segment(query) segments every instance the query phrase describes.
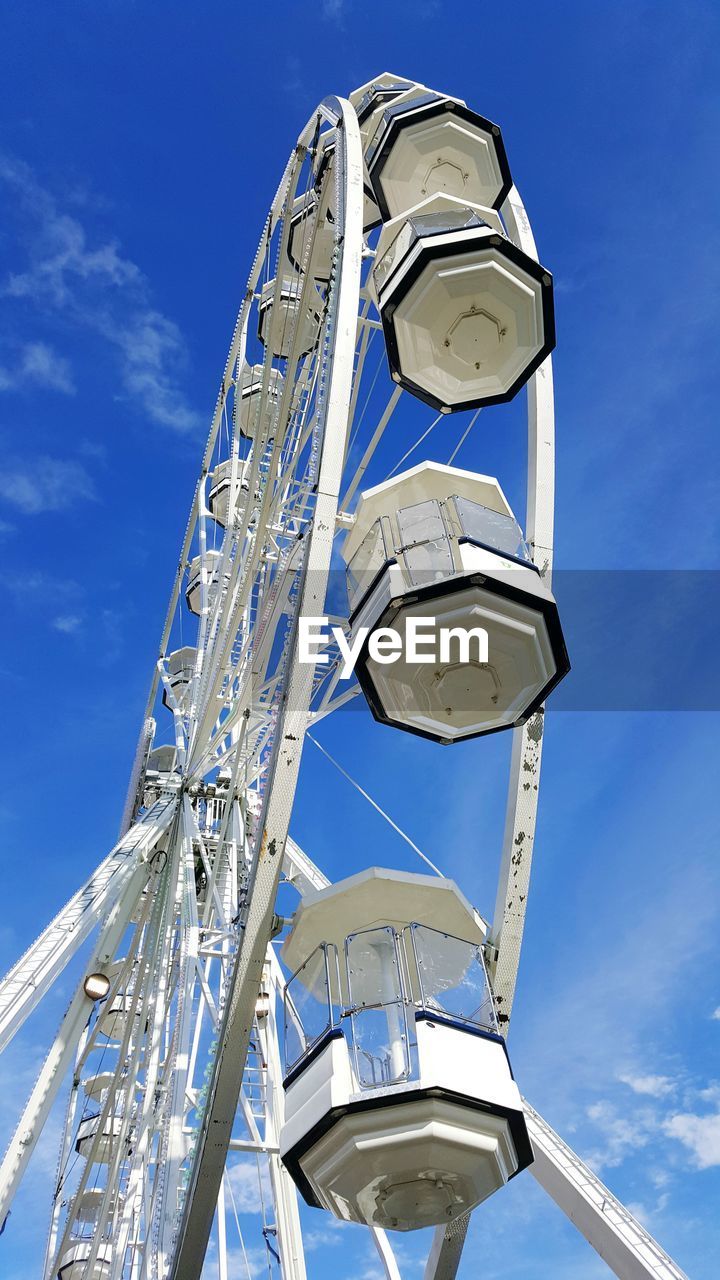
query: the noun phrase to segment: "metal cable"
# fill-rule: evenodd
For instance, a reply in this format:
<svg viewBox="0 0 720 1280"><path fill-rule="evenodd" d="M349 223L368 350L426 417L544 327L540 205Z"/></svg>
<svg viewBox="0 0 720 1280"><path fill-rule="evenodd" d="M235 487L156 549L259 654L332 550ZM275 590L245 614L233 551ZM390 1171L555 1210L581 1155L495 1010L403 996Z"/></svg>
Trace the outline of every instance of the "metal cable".
<svg viewBox="0 0 720 1280"><path fill-rule="evenodd" d="M467 438L482 409L478 409L473 416L468 426L463 434L454 450L450 456L446 465L451 466L457 454Z"/></svg>
<svg viewBox="0 0 720 1280"><path fill-rule="evenodd" d="M351 776L317 740L307 730L306 735L320 751L373 807L395 831L432 870L438 876L444 879L444 874L420 849L414 842Z"/></svg>

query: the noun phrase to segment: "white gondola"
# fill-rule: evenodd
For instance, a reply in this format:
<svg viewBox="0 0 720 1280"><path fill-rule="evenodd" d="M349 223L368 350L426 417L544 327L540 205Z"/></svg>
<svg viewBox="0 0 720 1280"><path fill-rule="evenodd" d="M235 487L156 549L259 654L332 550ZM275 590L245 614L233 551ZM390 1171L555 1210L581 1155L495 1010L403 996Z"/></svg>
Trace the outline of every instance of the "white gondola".
<svg viewBox="0 0 720 1280"><path fill-rule="evenodd" d="M372 142L386 108L391 102L406 101L414 96L426 94L427 90L413 82L394 76L390 73L384 73L380 77L364 86L353 95L364 153Z"/></svg>
<svg viewBox="0 0 720 1280"><path fill-rule="evenodd" d="M316 289L309 284L302 303L303 280L296 275L283 275L280 283L275 279L270 280L262 289L259 306L258 336L263 344L275 357L288 359L293 350L298 357L309 353L317 343L321 316L321 301Z"/></svg>
<svg viewBox="0 0 720 1280"><path fill-rule="evenodd" d="M188 608L195 616L200 616L202 600L202 584L201 580L202 564L202 558L199 554L190 562L185 595ZM205 553L206 580L208 603L211 608L214 601L218 579L218 568L222 557L219 551L210 550Z"/></svg>
<svg viewBox="0 0 720 1280"><path fill-rule="evenodd" d="M94 1187L85 1190L75 1204L75 1211L74 1215L75 1221L82 1225L91 1226L97 1221L105 1195L105 1188ZM112 1213L121 1198L116 1194L112 1194L109 1207Z"/></svg>
<svg viewBox="0 0 720 1280"><path fill-rule="evenodd" d="M510 401L552 350L555 340L552 276L508 239L493 209L469 205L452 197L434 196L384 226L380 239L372 277L373 291L382 320L392 379L431 405L447 412Z"/></svg>
<svg viewBox="0 0 720 1280"><path fill-rule="evenodd" d="M317 192L313 188L295 200L292 209L288 242L288 257L294 269L299 272L305 267L306 272L319 284L326 285L330 279L335 240L335 221L332 209L333 184L329 184L330 192L321 203ZM308 249L313 235L312 250Z"/></svg>
<svg viewBox="0 0 720 1280"><path fill-rule="evenodd" d="M152 749L148 757L146 774L159 775L169 775L175 769L176 753L176 746L168 744L163 744Z"/></svg>
<svg viewBox="0 0 720 1280"><path fill-rule="evenodd" d="M181 705L194 675L197 650L193 647L185 646L168 654L165 660L168 680L175 701ZM170 705L166 688L163 693L163 703L166 707Z"/></svg>
<svg viewBox="0 0 720 1280"><path fill-rule="evenodd" d="M105 1071L83 1079L82 1084L83 1089L87 1097L95 1101L100 1101L103 1094L112 1084L115 1077L114 1071Z"/></svg>
<svg viewBox="0 0 720 1280"><path fill-rule="evenodd" d="M87 1268L92 1248L92 1240L73 1241L60 1260L57 1273L58 1280L109 1280L113 1256L112 1245L103 1243L97 1247L96 1260L91 1271Z"/></svg>
<svg viewBox="0 0 720 1280"><path fill-rule="evenodd" d="M484 923L451 880L373 869L304 896L283 951L284 962L295 971L285 993L286 1071L285 1122L280 1139L281 1157L308 1203L331 1210L338 1218L404 1231L452 1221L491 1195L533 1160L521 1102L497 1023L483 959Z"/></svg>
<svg viewBox="0 0 720 1280"><path fill-rule="evenodd" d="M87 1159L92 1158L94 1163L106 1164L110 1161L114 1143L119 1139L122 1123L122 1117L116 1115L107 1118L101 1129L99 1117L88 1118L79 1124L75 1146L77 1153ZM100 1135L94 1153L92 1149L98 1134Z"/></svg>
<svg viewBox="0 0 720 1280"><path fill-rule="evenodd" d="M133 996L128 991L115 995L101 1010L98 1017L98 1028L101 1034L113 1041L119 1041L123 1037L132 1006Z"/></svg>
<svg viewBox="0 0 720 1280"><path fill-rule="evenodd" d="M433 92L407 94L386 107L366 153L367 170L376 200L384 220L396 217L429 195L443 192L488 207L499 209L513 185L500 129L497 125L472 111L461 101Z"/></svg>
<svg viewBox="0 0 720 1280"><path fill-rule="evenodd" d="M207 496L208 508L214 520L222 527L226 527L228 522L230 491L232 475L232 459L227 459L215 467L209 474ZM249 479L251 468L251 459L236 459L236 475L237 493L235 507L235 520L239 522L245 509L249 491Z"/></svg>
<svg viewBox="0 0 720 1280"><path fill-rule="evenodd" d="M453 742L521 724L538 708L569 668L556 602L530 558L519 527L496 478L426 462L362 494L355 521L342 552L347 567L352 635L369 628L356 665L356 674L375 718L441 742ZM392 657L371 652L371 634L384 627L399 633L403 646ZM466 640L459 636L441 636L442 628L466 632ZM410 636L416 629L415 654Z"/></svg>
<svg viewBox="0 0 720 1280"><path fill-rule="evenodd" d="M267 389L264 397L262 391L264 376L264 368L261 364L250 366L245 363L240 377L238 417L241 435L250 439L256 439L267 433L269 438L275 438L275 420L282 396L284 379L279 370L272 368L268 371Z"/></svg>

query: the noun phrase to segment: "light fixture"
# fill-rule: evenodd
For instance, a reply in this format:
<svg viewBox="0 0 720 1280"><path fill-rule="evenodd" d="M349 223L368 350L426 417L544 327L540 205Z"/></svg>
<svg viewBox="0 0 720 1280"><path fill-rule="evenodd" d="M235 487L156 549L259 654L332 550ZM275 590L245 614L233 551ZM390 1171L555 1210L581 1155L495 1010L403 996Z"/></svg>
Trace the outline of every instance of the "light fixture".
<svg viewBox="0 0 720 1280"><path fill-rule="evenodd" d="M108 976L100 971L87 975L84 981L84 991L86 996L93 1001L99 1001L104 999L108 994L110 987L110 980Z"/></svg>

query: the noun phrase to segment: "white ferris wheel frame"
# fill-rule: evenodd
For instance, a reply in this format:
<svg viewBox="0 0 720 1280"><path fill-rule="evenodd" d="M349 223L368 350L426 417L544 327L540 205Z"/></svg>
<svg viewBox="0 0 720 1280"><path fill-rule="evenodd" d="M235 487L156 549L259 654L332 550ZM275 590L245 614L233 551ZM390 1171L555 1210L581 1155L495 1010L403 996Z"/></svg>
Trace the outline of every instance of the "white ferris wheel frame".
<svg viewBox="0 0 720 1280"><path fill-rule="evenodd" d="M110 965L131 919L140 915L145 947L131 963L169 974L174 919L181 921L182 947L175 994L137 978L122 1048L139 1071L141 1050L132 1042L133 1019L177 1000L173 1049L175 1066L163 1130L167 1171L149 1196L145 1175L155 1134L148 1082L160 1080L160 1012L144 1048L145 1089L123 1210L118 1213L108 1184L100 1212L114 1221L121 1247L111 1265L111 1280L123 1280L135 1213L142 1207L157 1234L132 1270L132 1280L199 1280L214 1220L217 1224L218 1280L228 1280L226 1222L227 1152L261 1152L268 1161L282 1280L307 1280L296 1189L279 1158L278 1138L283 1116L282 1072L275 1008L284 980L272 946L276 895L282 875L302 893L329 881L288 834L307 725L346 701L332 682L314 711L315 672L294 660L297 617L322 615L334 538L353 521L339 504L350 430L372 324L363 292L363 151L356 112L348 100L332 97L320 104L298 139L271 208L234 333L171 596L118 844L0 984L0 1052L7 1045L96 927L101 925L85 973ZM322 122L336 131L334 172L336 220L335 279L314 377L324 382L316 410L317 476L302 544L291 550L267 600L259 653L253 658L243 698L220 724L217 699L228 698L226 671L241 672L243 654L235 651L238 618L248 607L251 575L240 575L232 551L248 533L249 513L224 545L220 570L231 586L211 604L207 563L207 478L230 389L244 360L248 321L271 228L282 223L280 255L286 251L289 217L301 165ZM621 1280L686 1280L683 1272L528 1103L525 1112L536 1158L530 1171ZM543 732L543 710L513 734L505 829L487 958L502 1032L507 1035L514 999L528 896L538 798ZM0 1166L0 1221L2 1225L60 1088L75 1063L60 1162L67 1156L77 1121L80 1075L93 1043L88 1021L94 1005L80 982ZM552 572L554 493L554 424L552 366L549 356L529 380L526 536L534 562L548 583ZM201 619L188 732L164 665L194 535L201 557ZM185 781L181 789L165 788L154 804L138 816L138 801L153 731L152 710L161 684L174 715L177 753ZM251 848L246 813L239 804L239 761L253 733L265 757L262 806L245 902L237 897L238 867ZM193 800L210 765L228 764L232 774L217 848L229 847L227 865L211 861ZM180 1187L178 1151L187 1152L187 1104L199 1102L192 1082L202 1048L201 1018L192 1014L191 991L200 990L206 1017L216 1032L186 1188ZM459 1267L470 1215L436 1231L424 1280L453 1280ZM262 653L267 657L270 630L284 609L292 619L281 688L265 689ZM537 261L531 226L514 186L501 211L509 237ZM70 1240L71 1217L62 1227L61 1195L56 1192L44 1274L49 1280ZM396 387L342 500L348 506L402 393ZM387 1280L400 1280L400 1272L386 1233L371 1231ZM207 876L206 908L198 915L192 861L198 848ZM254 1108L241 1067L262 1073L260 1114ZM116 1120L117 1082L100 1112L97 1133ZM230 472L229 511L240 486L237 439L234 433ZM275 509L264 499L255 542L263 549ZM97 1229L86 1265L91 1273L103 1243ZM238 1108L248 1126L248 1140L232 1136ZM241 939L233 951L230 926L242 917ZM253 451L250 490L258 478L260 449ZM119 1114L120 1135L131 1132L128 1110ZM254 724L248 709L253 696L262 713ZM119 1142L107 1177L121 1160ZM264 1066L248 1067L253 1051Z"/></svg>

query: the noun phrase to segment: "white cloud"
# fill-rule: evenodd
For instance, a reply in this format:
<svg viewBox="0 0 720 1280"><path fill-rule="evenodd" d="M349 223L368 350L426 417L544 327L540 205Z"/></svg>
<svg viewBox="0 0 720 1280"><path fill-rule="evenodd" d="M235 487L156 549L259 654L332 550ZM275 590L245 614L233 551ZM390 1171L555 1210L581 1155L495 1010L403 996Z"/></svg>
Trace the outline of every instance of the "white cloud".
<svg viewBox="0 0 720 1280"><path fill-rule="evenodd" d="M639 1112L632 1116L619 1112L613 1104L607 1101L598 1101L587 1108L587 1116L601 1132L601 1145L587 1156L587 1163L596 1170L617 1167L623 1163L626 1157L646 1147L657 1130L657 1122L651 1112L645 1111Z"/></svg>
<svg viewBox="0 0 720 1280"><path fill-rule="evenodd" d="M272 1194L267 1171L261 1166L260 1172L255 1160L247 1160L227 1166L227 1177L237 1213L253 1213L257 1214L261 1212L261 1189L263 1200L267 1203L272 1202Z"/></svg>
<svg viewBox="0 0 720 1280"><path fill-rule="evenodd" d="M6 464L0 473L0 497L28 516L42 512L63 510L75 505L79 501L96 500L94 481L81 463L70 460L55 459L41 454L32 461Z"/></svg>
<svg viewBox="0 0 720 1280"><path fill-rule="evenodd" d="M666 1134L682 1143L692 1154L696 1168L705 1169L720 1165L720 1113L701 1115L690 1113L682 1113L672 1116L665 1122L663 1127Z"/></svg>
<svg viewBox="0 0 720 1280"><path fill-rule="evenodd" d="M198 416L179 396L173 375L173 368L184 359L184 344L179 330L175 324L156 310L147 309L132 316L124 330L107 331L105 336L117 345L122 355L123 382L126 391L141 406L152 421L180 432L191 431L198 423Z"/></svg>
<svg viewBox="0 0 720 1280"><path fill-rule="evenodd" d="M41 342L34 342L26 345L23 351L21 368L23 380L68 394L73 394L75 390L71 375L69 362L46 344Z"/></svg>
<svg viewBox="0 0 720 1280"><path fill-rule="evenodd" d="M711 1015L711 1019L720 1021L720 1006L718 1006Z"/></svg>
<svg viewBox="0 0 720 1280"><path fill-rule="evenodd" d="M17 600L28 606L61 609L65 612L75 611L75 602L83 595L83 588L79 583L71 579L56 578L42 572L21 570L7 575L4 584L9 593Z"/></svg>
<svg viewBox="0 0 720 1280"><path fill-rule="evenodd" d="M310 1252L322 1248L333 1246L347 1240L347 1231L353 1229L346 1223L333 1218L328 1220L327 1225L321 1228L311 1229L304 1232L303 1241L306 1252Z"/></svg>
<svg viewBox="0 0 720 1280"><path fill-rule="evenodd" d="M40 342L26 343L22 348L14 369L0 368L0 390L15 390L30 386L54 390L67 394L74 394L75 390L69 362L46 343Z"/></svg>
<svg viewBox="0 0 720 1280"><path fill-rule="evenodd" d="M62 633L71 634L77 631L82 624L82 618L78 615L68 614L70 615L60 615L53 620L52 625L54 629Z"/></svg>
<svg viewBox="0 0 720 1280"><path fill-rule="evenodd" d="M7 536L15 532L17 527L5 520L0 519L0 537Z"/></svg>
<svg viewBox="0 0 720 1280"><path fill-rule="evenodd" d="M22 225L28 260L26 268L9 275L0 287L0 295L36 307L46 322L53 312L62 312L63 323L90 330L116 353L120 391L150 421L179 432L189 432L202 424L202 418L192 409L178 383L177 374L187 360L184 342L178 326L155 307L149 283L137 265L123 256L116 240L92 245L91 236L76 217L63 212L52 194L43 188L27 164L0 155L0 182L10 189L23 215ZM72 389L68 365L46 358L44 344L32 343L29 347L27 377L55 379L45 383L59 390ZM0 387L13 385L19 375L0 369Z"/></svg>
<svg viewBox="0 0 720 1280"><path fill-rule="evenodd" d="M637 1094L660 1098L665 1096L674 1091L675 1085L672 1079L666 1076L650 1074L644 1075L636 1075L631 1073L619 1074L619 1080L627 1085Z"/></svg>

